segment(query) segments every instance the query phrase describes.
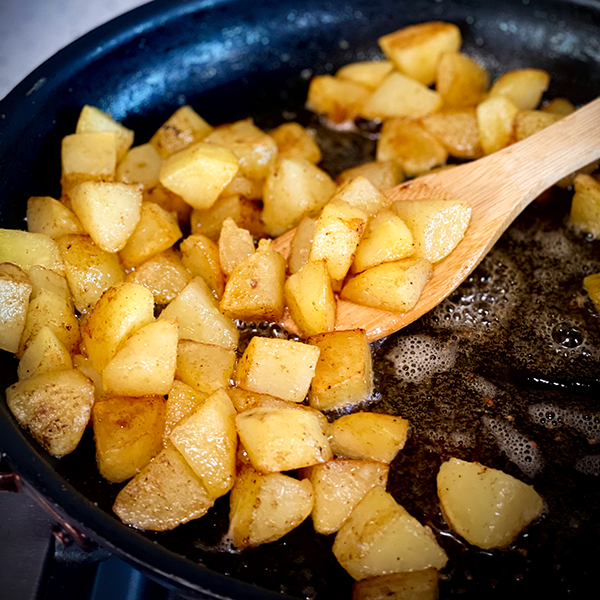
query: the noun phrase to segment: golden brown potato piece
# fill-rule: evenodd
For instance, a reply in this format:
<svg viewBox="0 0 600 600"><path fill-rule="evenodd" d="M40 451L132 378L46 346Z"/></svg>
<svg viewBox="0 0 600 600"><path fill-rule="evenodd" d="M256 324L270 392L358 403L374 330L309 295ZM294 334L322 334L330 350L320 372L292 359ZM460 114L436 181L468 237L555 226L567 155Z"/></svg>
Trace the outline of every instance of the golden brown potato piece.
<svg viewBox="0 0 600 600"><path fill-rule="evenodd" d="M296 273L307 263L316 225L316 219L305 217L300 222L297 228L291 243L290 253L288 259L288 268L290 273Z"/></svg>
<svg viewBox="0 0 600 600"><path fill-rule="evenodd" d="M390 61L382 60L377 61L362 61L347 64L343 66L336 72L335 76L341 79L361 84L371 90L376 89L393 69L393 65Z"/></svg>
<svg viewBox="0 0 600 600"><path fill-rule="evenodd" d="M158 205L166 211L170 213L175 213L179 227L186 227L189 223L192 212L192 207L188 204L178 195L164 187L162 184L159 183L150 189L144 189L143 194L143 198L144 202L151 202Z"/></svg>
<svg viewBox="0 0 600 600"><path fill-rule="evenodd" d="M330 201L341 200L354 207L361 209L370 217L382 210L390 206L391 202L389 198L382 193L368 178L362 175L358 175L340 186Z"/></svg>
<svg viewBox="0 0 600 600"><path fill-rule="evenodd" d="M92 422L96 447L96 457L99 473L111 482L122 482L134 476L162 449L162 435L164 427L165 401L161 396L129 397L119 395L107 397L95 402L92 413Z"/></svg>
<svg viewBox="0 0 600 600"><path fill-rule="evenodd" d="M446 148L450 155L461 158L480 158L483 154L480 141L477 119L475 109L464 109L460 110L444 110L422 118L422 125Z"/></svg>
<svg viewBox="0 0 600 600"><path fill-rule="evenodd" d="M540 103L543 93L547 90L550 83L550 75L545 71L538 69L520 69L508 72L500 76L494 83L490 91L490 96L502 96L509 99L521 110L533 110L537 108Z"/></svg>
<svg viewBox="0 0 600 600"><path fill-rule="evenodd" d="M439 572L435 567L421 570L374 577L354 582L352 600L406 600L439 600Z"/></svg>
<svg viewBox="0 0 600 600"><path fill-rule="evenodd" d="M55 241L48 235L17 230L5 229L0 229L0 263L10 262L18 266L27 273L33 265L38 265L52 270L60 274L64 274L64 264L58 247Z"/></svg>
<svg viewBox="0 0 600 600"><path fill-rule="evenodd" d="M489 73L480 65L472 59L464 54L454 50L454 52L442 52L437 67L436 90L441 94L445 106L455 108L462 108L475 106L483 99L489 85L490 79Z"/></svg>
<svg viewBox="0 0 600 600"><path fill-rule="evenodd" d="M226 390L235 408L238 413L242 412L250 408L267 405L276 405L272 403L285 402L287 406L292 403L287 402L266 394L261 394L253 392L237 387L233 387ZM298 405L294 404L294 406L304 406L302 405Z"/></svg>
<svg viewBox="0 0 600 600"><path fill-rule="evenodd" d="M382 191L390 188L400 183L404 180L404 174L399 164L392 160L387 161L371 161L358 166L347 169L339 174L335 181L339 186L359 176L363 176L368 180L377 188Z"/></svg>
<svg viewBox="0 0 600 600"><path fill-rule="evenodd" d="M162 159L153 145L148 143L136 147L129 150L117 167L116 176L116 180L128 184L141 184L144 189L150 189L156 186L159 182L159 175L162 164Z"/></svg>
<svg viewBox="0 0 600 600"><path fill-rule="evenodd" d="M29 431L34 438L53 456L63 456L73 451L77 446L86 428L94 401L94 387L91 381L76 369L47 372L16 383L6 389L7 405L21 426Z"/></svg>
<svg viewBox="0 0 600 600"><path fill-rule="evenodd" d="M501 471L484 466L478 463L452 458L441 465L437 478L438 494L445 519L453 529L470 543L485 549L504 547L510 544L521 532L530 523L541 514L544 502L531 485L526 484Z"/></svg>
<svg viewBox="0 0 600 600"><path fill-rule="evenodd" d="M27 379L34 376L53 371L61 370L72 369L73 365L71 357L67 349L52 330L48 327L42 327L38 334L34 337L23 354L19 362L17 371L19 380Z"/></svg>
<svg viewBox="0 0 600 600"><path fill-rule="evenodd" d="M172 448L165 448L137 475L120 491L114 503L113 510L123 522L137 528L155 531L164 531L172 529L181 524L203 516L215 503L207 496L206 490L180 453Z"/></svg>
<svg viewBox="0 0 600 600"><path fill-rule="evenodd" d="M546 112L538 110L519 111L516 116L514 122L515 136L517 142L528 137L551 125L561 119L562 115L550 112Z"/></svg>
<svg viewBox="0 0 600 600"><path fill-rule="evenodd" d="M201 234L195 234L187 237L180 245L182 264L189 272L193 277L200 276L215 293L218 298L222 296L225 286L223 273L221 267L219 253L219 247L216 243L206 236Z"/></svg>
<svg viewBox="0 0 600 600"><path fill-rule="evenodd" d="M208 396L208 393L199 392L195 390L189 385L176 379L167 395L165 411L165 425L163 435L163 444L166 448L171 444L169 440L169 436L172 430L180 421L194 412Z"/></svg>
<svg viewBox="0 0 600 600"><path fill-rule="evenodd" d="M0 349L14 353L18 351L21 338L25 327L26 319L32 287L29 277L19 266L8 262L0 263Z"/></svg>
<svg viewBox="0 0 600 600"><path fill-rule="evenodd" d="M371 94L371 90L362 84L327 75L320 75L312 78L309 87L307 99L307 107L318 114L324 115L334 123L341 123L353 119L361 113L363 106Z"/></svg>
<svg viewBox="0 0 600 600"><path fill-rule="evenodd" d="M42 234L55 238L65 234L84 234L85 232L79 220L73 211L61 202L48 196L41 197L30 197L27 203L27 229L29 232Z"/></svg>
<svg viewBox="0 0 600 600"><path fill-rule="evenodd" d="M569 219L570 223L575 227L585 233L590 234L595 238L600 237L600 182L590 175L584 174L580 174L575 177L574 184L575 191L573 197Z"/></svg>
<svg viewBox="0 0 600 600"><path fill-rule="evenodd" d="M254 241L249 231L237 226L231 217L224 220L218 243L219 255L219 263L223 272L226 276L230 276L236 266L255 253Z"/></svg>
<svg viewBox="0 0 600 600"><path fill-rule="evenodd" d="M566 116L570 114L575 111L575 107L571 101L565 98L558 97L553 99L547 103L544 104L541 108L542 111L551 113L552 114L557 114L562 116Z"/></svg>
<svg viewBox="0 0 600 600"><path fill-rule="evenodd" d="M278 156L282 156L288 158L305 159L315 164L319 163L322 158L322 154L318 145L308 131L298 123L294 122L287 122L270 131L269 134L276 142L278 149Z"/></svg>
<svg viewBox="0 0 600 600"><path fill-rule="evenodd" d="M76 133L103 132L114 132L117 158L117 162L121 161L133 143L134 139L134 132L114 120L111 115L102 111L95 107L86 104L81 110L76 127Z"/></svg>
<svg viewBox="0 0 600 600"><path fill-rule="evenodd" d="M501 95L491 96L484 100L477 106L476 113L481 145L484 154L490 154L504 148L513 143L513 134L514 122L519 109L509 98Z"/></svg>

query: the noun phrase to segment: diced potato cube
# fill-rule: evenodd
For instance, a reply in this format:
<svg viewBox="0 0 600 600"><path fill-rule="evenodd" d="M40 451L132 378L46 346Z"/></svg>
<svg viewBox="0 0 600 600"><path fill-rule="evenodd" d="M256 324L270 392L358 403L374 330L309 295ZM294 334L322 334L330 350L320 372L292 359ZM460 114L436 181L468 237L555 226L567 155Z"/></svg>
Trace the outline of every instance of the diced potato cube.
<svg viewBox="0 0 600 600"><path fill-rule="evenodd" d="M28 276L20 267L11 263L5 262L0 264L0 349L13 353L18 351L20 342L25 326L32 286Z"/></svg>
<svg viewBox="0 0 600 600"><path fill-rule="evenodd" d="M243 411L236 416L236 426L240 440L247 452L251 462L255 469L266 473L292 470L326 462L332 458L331 452L318 411L298 410L293 408L260 406Z"/></svg>
<svg viewBox="0 0 600 600"><path fill-rule="evenodd" d="M330 276L325 261L318 261L308 262L298 271L290 276L285 283L285 299L291 316L304 337L333 330L335 325L336 309L336 303L332 288Z"/></svg>
<svg viewBox="0 0 600 600"><path fill-rule="evenodd" d="M262 191L264 180L256 180L245 177L238 172L233 179L221 193L220 199L226 198L232 196L240 196L247 200L254 201L262 199ZM255 203L249 203L253 205Z"/></svg>
<svg viewBox="0 0 600 600"><path fill-rule="evenodd" d="M129 185L122 183L95 181L87 181L80 184L69 193L73 210L84 228L97 246L108 252L116 252L122 249L140 221L140 214L142 203L142 194L141 189L137 184Z"/></svg>
<svg viewBox="0 0 600 600"><path fill-rule="evenodd" d="M390 160L388 161L371 161L358 166L347 169L340 173L336 179L336 184L341 185L362 175L371 182L374 186L380 190L386 190L397 185L404 180L404 175L400 166L396 161Z"/></svg>
<svg viewBox="0 0 600 600"><path fill-rule="evenodd" d="M71 357L66 347L61 342L53 331L48 327L42 327L38 334L33 338L20 360L17 371L19 380L23 380L52 371L72 369L73 365Z"/></svg>
<svg viewBox="0 0 600 600"><path fill-rule="evenodd" d="M574 192L569 219L570 223L575 227L583 232L591 235L595 238L600 237L600 182L590 175L584 174L580 174L575 177L574 184Z"/></svg>
<svg viewBox="0 0 600 600"><path fill-rule="evenodd" d="M302 402L306 396L315 372L316 365L320 352L317 347L289 340L258 337L254 336L251 340L237 365L236 378L236 384L250 391L267 394L293 402Z"/></svg>
<svg viewBox="0 0 600 600"><path fill-rule="evenodd" d="M215 502L208 497L206 489L178 451L171 448L165 448L133 479L117 495L113 509L122 521L137 528L155 531L167 531L181 524L205 515Z"/></svg>
<svg viewBox="0 0 600 600"><path fill-rule="evenodd" d="M308 217L304 217L300 222L296 230L291 243L290 252L288 259L288 269L292 274L297 272L307 263L316 225L316 219Z"/></svg>
<svg viewBox="0 0 600 600"><path fill-rule="evenodd" d="M337 459L323 464L312 466L302 470L301 476L307 478L312 484L314 491L314 506L312 512L312 519L316 533L327 535L338 531L353 509L369 490L375 486L386 488L389 466L382 463L370 461L360 461Z"/></svg>
<svg viewBox="0 0 600 600"><path fill-rule="evenodd" d="M33 265L29 271L29 276L32 286L32 292L29 300L34 300L42 290L46 290L55 294L64 299L69 307L73 307L72 295L66 279L63 275L60 275L53 271L42 266L37 265Z"/></svg>
<svg viewBox="0 0 600 600"><path fill-rule="evenodd" d="M465 201L435 200L416 200L414 201L399 201L392 204L392 209L405 223L412 232L416 246L415 257L425 258L432 263L436 263L449 254L458 244L463 237L470 221L471 213L471 207Z"/></svg>
<svg viewBox="0 0 600 600"><path fill-rule="evenodd" d="M96 449L96 457L99 473L111 482L122 482L136 475L162 448L162 434L164 426L165 402L163 398L158 396L135 397L117 396L109 396L98 401L93 405L92 420Z"/></svg>
<svg viewBox="0 0 600 600"><path fill-rule="evenodd" d="M234 154L238 161L240 174L250 179L261 180L266 177L277 156L278 150L276 142L266 133L253 124L252 119L248 118L234 123L218 126L205 138L205 142L216 144L227 148Z"/></svg>
<svg viewBox="0 0 600 600"><path fill-rule="evenodd" d="M134 132L114 120L112 116L90 105L85 105L81 110L76 127L76 133L103 132L114 132L116 145L117 161L122 160L126 153L133 143L134 139Z"/></svg>
<svg viewBox="0 0 600 600"><path fill-rule="evenodd" d="M257 250L247 258L237 264L231 273L226 285L220 304L221 311L232 318L247 321L276 321L282 318L284 310L284 286L286 266L286 262L282 255L272 248L269 240L261 240Z"/></svg>
<svg viewBox="0 0 600 600"><path fill-rule="evenodd" d="M588 276L583 279L583 286L593 303L596 308L596 310L600 311L600 273L596 273Z"/></svg>
<svg viewBox="0 0 600 600"><path fill-rule="evenodd" d="M368 119L386 119L394 117L402 117L415 119L437 111L442 106L442 98L440 94L417 81L397 71L393 71L369 97L361 108L360 115Z"/></svg>
<svg viewBox="0 0 600 600"><path fill-rule="evenodd" d="M186 267L193 277L200 276L215 293L218 298L222 296L225 284L219 256L219 247L216 243L206 236L201 234L195 234L187 237L180 245L183 266Z"/></svg>
<svg viewBox="0 0 600 600"><path fill-rule="evenodd" d="M444 164L448 155L446 148L422 125L418 122L402 118L394 118L386 121L382 128L376 151L377 160L385 161L393 160L399 163L406 174L410 176L418 175Z"/></svg>
<svg viewBox="0 0 600 600"><path fill-rule="evenodd" d="M331 410L357 404L369 397L373 390L373 375L371 351L364 329L333 331L310 337L306 342L319 348L320 353L309 393L309 405L320 410Z"/></svg>
<svg viewBox="0 0 600 600"><path fill-rule="evenodd" d="M138 329L122 342L117 352L103 370L103 387L106 392L129 396L156 395L165 395L170 389L174 379L177 359L178 327L176 319L160 319Z"/></svg>
<svg viewBox="0 0 600 600"><path fill-rule="evenodd" d="M182 197L191 206L198 209L206 209L211 207L215 202L220 194L234 178L239 168L238 161L235 155L227 148L204 142L198 142L164 159L160 174L160 182L168 189Z"/></svg>
<svg viewBox="0 0 600 600"><path fill-rule="evenodd" d="M329 75L320 75L312 78L309 85L307 100L307 106L317 114L326 115L333 123L340 123L353 119L361 113L363 106L372 92L367 87L359 83L345 80Z"/></svg>
<svg viewBox="0 0 600 600"><path fill-rule="evenodd" d="M144 202L151 202L158 205L166 211L170 213L175 213L180 227L187 227L191 215L193 211L191 206L184 201L180 196L171 191L166 188L159 182L157 185L149 189L144 189L143 194L143 198Z"/></svg>
<svg viewBox="0 0 600 600"><path fill-rule="evenodd" d="M490 154L510 145L513 141L513 129L515 118L520 109L507 97L498 95L496 96L490 96L477 106L476 113L481 146L485 154Z"/></svg>
<svg viewBox="0 0 600 600"><path fill-rule="evenodd" d="M186 417L190 415L202 404L209 394L197 391L187 384L176 379L167 395L165 410L165 423L163 435L163 444L166 448L171 445L169 438L170 434L174 427Z"/></svg>
<svg viewBox="0 0 600 600"><path fill-rule="evenodd" d="M73 354L72 359L73 367L79 371L89 379L92 381L94 388L95 399L97 400L105 396L102 384L102 375L93 367L89 358L81 354Z"/></svg>
<svg viewBox="0 0 600 600"><path fill-rule="evenodd" d="M106 290L95 305L89 316L82 325L82 337L84 346L94 368L101 373L115 355L121 343L135 331L154 321L154 300L151 292L143 286L131 283L122 283Z"/></svg>
<svg viewBox="0 0 600 600"><path fill-rule="evenodd" d="M304 159L316 164L320 162L322 158L322 154L318 145L305 128L298 123L294 122L286 122L270 131L269 134L276 142L278 149L278 156L282 156L287 158Z"/></svg>
<svg viewBox="0 0 600 600"><path fill-rule="evenodd" d="M263 474L250 467L243 467L240 471L230 498L230 519L229 534L235 547L240 548L254 547L263 544L276 541L295 528L307 518L313 506L313 491L309 481L301 481L280 473Z"/></svg>
<svg viewBox="0 0 600 600"><path fill-rule="evenodd" d="M138 223L119 255L124 265L128 269L138 266L151 257L173 246L182 236L175 214L167 211L158 205L151 202L143 202L141 206L141 215Z"/></svg>
<svg viewBox="0 0 600 600"><path fill-rule="evenodd" d="M192 275L184 265L178 252L173 247L155 255L145 261L126 276L125 281L131 283L136 283L147 287L153 294L155 303L166 304L172 301L185 287L192 280Z"/></svg>
<svg viewBox="0 0 600 600"><path fill-rule="evenodd" d="M165 158L197 142L201 141L212 131L212 127L197 113L190 106L186 105L177 109L161 127L157 131L150 140L150 144L153 145L161 157Z"/></svg>
<svg viewBox="0 0 600 600"><path fill-rule="evenodd" d="M94 401L94 387L90 380L76 369L54 371L38 375L11 385L6 391L7 405L21 426L29 430L32 436L53 456L63 456L73 451L77 446L86 428Z"/></svg>
<svg viewBox="0 0 600 600"><path fill-rule="evenodd" d="M516 141L524 139L540 131L561 119L562 115L554 113L537 110L519 111L516 116L514 121L514 125Z"/></svg>
<svg viewBox="0 0 600 600"><path fill-rule="evenodd" d="M541 109L542 111L560 115L565 117L575 111L575 107L571 101L565 98L557 97L542 106Z"/></svg>
<svg viewBox="0 0 600 600"><path fill-rule="evenodd" d="M194 412L180 421L172 430L169 439L186 460L204 485L210 498L215 499L225 494L233 487L236 471L237 436L235 421L236 412L225 390L219 389L203 401Z"/></svg>
<svg viewBox="0 0 600 600"><path fill-rule="evenodd" d="M384 60L378 61L363 61L346 64L339 69L335 75L341 79L361 84L371 90L376 89L393 69L393 65L390 61Z"/></svg>
<svg viewBox="0 0 600 600"><path fill-rule="evenodd" d="M446 149L453 157L477 159L483 155L480 140L476 113L474 109L464 109L462 110L446 110L423 117L422 123L426 130L434 136Z"/></svg>
<svg viewBox="0 0 600 600"><path fill-rule="evenodd" d="M432 265L428 260L416 257L411 257L398 261L383 263L362 272L347 281L341 292L341 298L362 305L393 312L405 312L413 308L418 300L425 285L429 279L432 271Z"/></svg>
<svg viewBox="0 0 600 600"><path fill-rule="evenodd" d="M333 453L337 456L359 460L371 460L389 464L403 447L406 441L409 422L403 418L380 413L364 412L360 412L340 417L329 426L328 435Z"/></svg>
<svg viewBox="0 0 600 600"><path fill-rule="evenodd" d="M441 465L437 478L438 493L444 517L452 529L472 544L485 549L504 547L511 543L525 527L541 514L543 507L543 500L531 485L526 484L501 471L484 466L478 463L452 458Z"/></svg>
<svg viewBox="0 0 600 600"><path fill-rule="evenodd" d="M272 396L253 392L236 387L233 387L226 390L237 412L239 413L258 406L273 405L268 403L276 403L274 402L286 403L286 405L291 405L292 403L278 399ZM304 406L294 404L292 406Z"/></svg>
<svg viewBox="0 0 600 600"><path fill-rule="evenodd" d="M60 274L64 274L64 264L60 255L59 249L55 241L47 235L39 233L34 233L17 230L0 228L0 263L10 262L18 266L27 273L33 265L39 265L52 270Z"/></svg>
<svg viewBox="0 0 600 600"><path fill-rule="evenodd" d="M380 575L426 569L432 567L440 569L447 563L446 553L438 544L430 528L422 525L401 506L395 502L394 498L380 486L374 486L356 506L337 534L333 546L333 552L342 566L354 579L359 580Z"/></svg>
<svg viewBox="0 0 600 600"><path fill-rule="evenodd" d="M174 317L178 319L179 325L180 338L193 340L202 343L219 345L227 349L236 349L238 342L239 334L234 322L220 312L217 302L209 288L202 278L196 276L161 313L161 317Z"/></svg>
<svg viewBox="0 0 600 600"><path fill-rule="evenodd" d="M327 174L307 160L280 158L265 181L263 203L263 218L266 234L273 236L278 236L297 225L303 217L316 215L329 200L335 191L336 185Z"/></svg>
<svg viewBox="0 0 600 600"><path fill-rule="evenodd" d="M27 203L27 228L29 232L49 235L52 239L65 234L81 234L85 233L83 228L79 220L72 210L59 201L47 196L41 197L30 197Z"/></svg>
<svg viewBox="0 0 600 600"><path fill-rule="evenodd" d="M237 226L232 218L226 218L223 224L218 244L219 254L219 261L221 268L225 275L230 276L237 265L255 253L254 241L249 231Z"/></svg>
<svg viewBox="0 0 600 600"><path fill-rule="evenodd" d="M387 210L382 210L369 222L360 242L350 272L358 273L382 263L396 261L411 256L415 251L415 244L412 234L407 226L394 212Z"/></svg>
<svg viewBox="0 0 600 600"><path fill-rule="evenodd" d="M401 72L428 86L435 82L437 71L437 66L442 53L448 51L458 51L462 42L462 37L459 29L456 25L449 23L432 21L409 26L383 36L379 38L378 43L385 54Z"/></svg>
<svg viewBox="0 0 600 600"><path fill-rule="evenodd" d="M341 185L333 196L331 200L341 200L351 205L364 211L368 216L372 216L381 210L388 207L391 203L390 199L386 196L372 183L365 177L365 176L360 175Z"/></svg>
<svg viewBox="0 0 600 600"><path fill-rule="evenodd" d="M159 183L159 179L160 169L162 165L162 159L153 145L148 143L135 147L128 151L123 159L119 164L117 168L116 175L116 180L128 184L140 184L145 188L151 188L155 186Z"/></svg>
<svg viewBox="0 0 600 600"><path fill-rule="evenodd" d="M220 346L205 344L185 339L179 341L177 353L177 366L176 377L197 391L210 394L221 388L229 387L236 361L236 355L234 350L226 349Z"/></svg>
<svg viewBox="0 0 600 600"><path fill-rule="evenodd" d="M506 72L497 79L492 86L489 92L490 96L502 96L509 99L521 110L533 110L537 108L540 103L543 93L547 90L550 83L550 75L545 71L538 69L531 69L527 68Z"/></svg>
<svg viewBox="0 0 600 600"><path fill-rule="evenodd" d="M361 580L354 583L353 587L352 600L388 600L392 598L396 600L439 600L439 574L437 569L432 568L422 570L378 576Z"/></svg>
<svg viewBox="0 0 600 600"><path fill-rule="evenodd" d="M477 105L484 97L490 83L490 75L484 68L468 56L457 51L452 52L445 52L441 54L437 67L436 90L441 94L445 107L462 108Z"/></svg>

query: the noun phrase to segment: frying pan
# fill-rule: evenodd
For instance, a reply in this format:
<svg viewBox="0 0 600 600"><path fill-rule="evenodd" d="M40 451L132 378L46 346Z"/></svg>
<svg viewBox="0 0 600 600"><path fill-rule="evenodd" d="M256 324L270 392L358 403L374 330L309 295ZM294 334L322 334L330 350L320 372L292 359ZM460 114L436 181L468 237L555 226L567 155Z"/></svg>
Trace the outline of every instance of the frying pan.
<svg viewBox="0 0 600 600"><path fill-rule="evenodd" d="M440 580L441 597L583 597L595 580L600 557L599 453L592 444L600 441L599 397L600 323L580 284L583 276L600 270L599 244L567 228L569 194L555 192L531 206L508 231L470 279L437 310L373 347L379 389L368 409L405 416L412 421L409 441L392 465L388 489L416 518L431 526L451 559ZM372 134L331 133L302 108L310 75L331 72L348 62L379 56L376 37L408 24L437 18L457 23L463 32L465 50L496 75L505 70L526 66L547 69L553 78L548 98L563 95L579 104L600 93L600 1L482 0L306 0L298 3L281 0L156 0L86 35L43 64L0 103L0 221L3 227L24 227L25 201L30 195L58 195L60 139L73 131L83 104L96 105L136 131L136 143L143 143L177 106L188 103L214 125L251 115L265 129L292 117L313 126L331 156L323 165L333 174L373 152ZM95 468L93 438L88 431L74 454L54 460L21 429L0 401L0 446L11 464L50 507L90 537L163 582L191 596L202 593L231 599L306 598L350 599L352 582L331 554L332 536L316 536L309 520L279 542L237 553L222 544L228 513L227 498L220 499L210 515L164 534L138 532L120 523L110 510L119 487L102 480ZM479 551L453 535L441 517L435 490L436 469L449 455L483 462L533 484L546 501L546 514L507 550ZM0 370L1 390L16 380L16 360L3 353Z"/></svg>

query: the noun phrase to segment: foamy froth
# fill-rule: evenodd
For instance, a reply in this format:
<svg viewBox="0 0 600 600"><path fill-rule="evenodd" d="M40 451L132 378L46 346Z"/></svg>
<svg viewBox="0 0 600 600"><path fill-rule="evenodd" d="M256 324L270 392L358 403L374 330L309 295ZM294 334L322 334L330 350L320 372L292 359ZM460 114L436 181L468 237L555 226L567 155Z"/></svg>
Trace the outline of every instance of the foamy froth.
<svg viewBox="0 0 600 600"><path fill-rule="evenodd" d="M600 413L584 411L573 408L561 408L549 403L541 403L529 406L529 413L530 417L534 423L550 428L554 428L564 425L572 428L586 438L591 444L600 443Z"/></svg>
<svg viewBox="0 0 600 600"><path fill-rule="evenodd" d="M587 455L577 460L575 464L575 469L583 474L588 475L596 476L596 477L600 475L600 455Z"/></svg>
<svg viewBox="0 0 600 600"><path fill-rule="evenodd" d="M457 353L457 341L443 342L436 340L424 335L415 335L399 338L394 348L387 354L387 358L394 364L397 376L404 381L411 383L419 383L434 374L448 371L454 366Z"/></svg>

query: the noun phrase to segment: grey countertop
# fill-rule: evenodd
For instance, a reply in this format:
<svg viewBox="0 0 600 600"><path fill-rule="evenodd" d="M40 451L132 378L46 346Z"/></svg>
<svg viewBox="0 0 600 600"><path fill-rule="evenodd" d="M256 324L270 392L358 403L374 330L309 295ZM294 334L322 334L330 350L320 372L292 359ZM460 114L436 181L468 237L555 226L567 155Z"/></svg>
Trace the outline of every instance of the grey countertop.
<svg viewBox="0 0 600 600"><path fill-rule="evenodd" d="M38 66L58 51L87 32L121 14L147 2L149 0L0 0L0 98L2 98L26 76Z"/></svg>

